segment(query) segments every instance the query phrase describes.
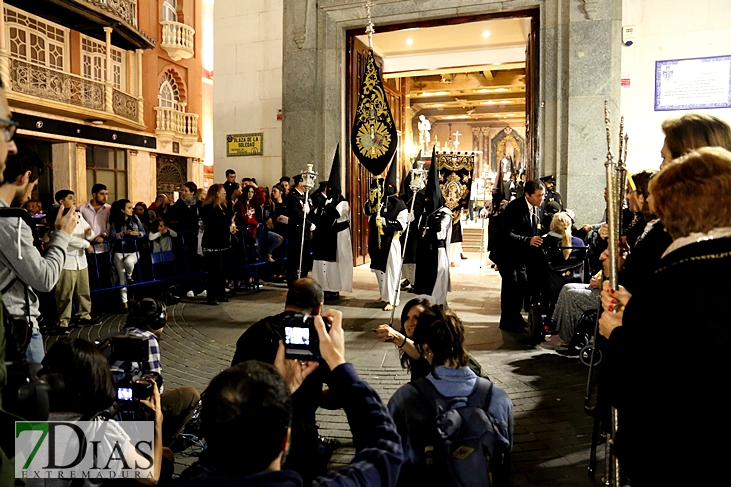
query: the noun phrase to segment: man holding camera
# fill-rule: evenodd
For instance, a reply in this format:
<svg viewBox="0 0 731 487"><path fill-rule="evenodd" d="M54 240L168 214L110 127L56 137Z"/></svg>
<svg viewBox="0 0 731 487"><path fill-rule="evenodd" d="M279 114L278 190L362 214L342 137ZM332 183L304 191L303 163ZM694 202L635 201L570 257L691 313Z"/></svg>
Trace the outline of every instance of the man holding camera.
<svg viewBox="0 0 731 487"><path fill-rule="evenodd" d="M214 485L227 487L304 485L338 487L395 486L403 459L403 452L394 423L376 392L358 377L352 364L345 362L341 311L329 310L314 318L314 324L319 340L319 351L325 363L332 371L328 377L330 392L345 409L356 447L355 457L350 465L330 475L303 482L299 475L282 467L293 434L294 396L310 377L319 363L285 359L284 345L277 341L274 367L257 361L249 361L227 369L212 380L206 392L206 405L202 412L202 426L208 444L199 461L183 472L180 478L171 483L176 486ZM330 321L331 327L328 333L324 320Z"/></svg>
<svg viewBox="0 0 731 487"><path fill-rule="evenodd" d="M0 226L0 286L3 302L14 320L32 333L26 351L27 362L40 363L45 354L42 337L39 330L39 321L40 315L39 300L34 290L41 292L50 292L59 280L64 264L70 237L77 226L78 215L72 205L69 212L55 220L55 230L45 248L46 252L43 256L36 246L37 242L32 222L25 211L19 208L28 199L44 167L42 161L31 150L23 149L19 153L8 158L3 175L5 180L0 187L0 208L8 208L0 211L0 217L4 217Z"/></svg>
<svg viewBox="0 0 731 487"><path fill-rule="evenodd" d="M321 361L318 369L306 379L300 388L292 396L292 423L291 448L288 454L285 468L296 471L304 478L305 484L311 483L314 478L325 473L328 462L336 446L335 442L320 439L316 422L316 411L323 401L323 392L322 387L328 372L326 363ZM293 282L288 291L284 311L278 315L267 317L254 324L242 334L238 341L232 366L246 361L255 360L270 364L275 363L280 340L284 340L286 327L303 323L302 318L315 317L321 314L324 300L324 294L321 286L312 278L302 278Z"/></svg>
<svg viewBox="0 0 731 487"><path fill-rule="evenodd" d="M200 395L194 387L186 386L171 390L165 391L163 386L159 339L166 323L166 307L161 301L151 298L145 298L133 306L127 318L127 327L123 329L121 334L112 338L112 358L115 362L110 366L116 383L130 375L134 379L154 379L159 386L163 420L163 446L170 446L192 416L194 410L200 399ZM132 357L125 358L115 351L115 340L121 338L132 338L147 342L147 360L138 362Z"/></svg>

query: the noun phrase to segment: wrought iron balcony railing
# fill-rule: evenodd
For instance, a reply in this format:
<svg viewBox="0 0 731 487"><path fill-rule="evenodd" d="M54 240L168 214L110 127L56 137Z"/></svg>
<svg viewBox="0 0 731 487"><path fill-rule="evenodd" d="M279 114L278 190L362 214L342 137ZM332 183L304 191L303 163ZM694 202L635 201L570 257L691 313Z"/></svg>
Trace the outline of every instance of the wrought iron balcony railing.
<svg viewBox="0 0 731 487"><path fill-rule="evenodd" d="M137 0L84 0L87 2L110 11L123 19L131 25L137 28Z"/></svg>
<svg viewBox="0 0 731 487"><path fill-rule="evenodd" d="M142 100L114 88L110 85L72 74L10 57L10 77L9 93L17 93L74 106L106 113L108 117L113 114L128 120L141 124ZM104 114L100 112L99 117L104 119ZM70 113L78 110L69 108Z"/></svg>
<svg viewBox="0 0 731 487"><path fill-rule="evenodd" d="M105 110L105 84L87 79L82 77L29 63L16 59L11 59L11 91L22 93L45 99L53 100L86 108Z"/></svg>

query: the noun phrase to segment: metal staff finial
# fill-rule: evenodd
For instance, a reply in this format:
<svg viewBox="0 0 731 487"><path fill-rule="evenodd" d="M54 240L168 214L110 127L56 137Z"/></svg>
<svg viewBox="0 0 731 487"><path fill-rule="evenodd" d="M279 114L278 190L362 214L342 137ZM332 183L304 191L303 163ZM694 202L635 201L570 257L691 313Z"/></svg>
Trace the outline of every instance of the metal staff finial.
<svg viewBox="0 0 731 487"><path fill-rule="evenodd" d="M608 105L608 101L605 100L604 107L604 117L608 150L607 155L607 163L613 162L613 157L611 137L611 132L610 111Z"/></svg>
<svg viewBox="0 0 731 487"><path fill-rule="evenodd" d="M623 163L626 164L627 158L628 145L628 141L629 137L628 134L625 134L624 139L624 150L622 158Z"/></svg>
<svg viewBox="0 0 731 487"><path fill-rule="evenodd" d="M618 154L619 160L618 162L619 166L622 166L624 161L623 156L624 152L623 150L625 133L624 132L624 116L620 117L619 141L619 147Z"/></svg>
<svg viewBox="0 0 731 487"><path fill-rule="evenodd" d="M372 39L375 32L375 26L372 20L372 0L367 0L365 7L367 15L367 21L366 32L368 36L368 45L369 49L372 49Z"/></svg>

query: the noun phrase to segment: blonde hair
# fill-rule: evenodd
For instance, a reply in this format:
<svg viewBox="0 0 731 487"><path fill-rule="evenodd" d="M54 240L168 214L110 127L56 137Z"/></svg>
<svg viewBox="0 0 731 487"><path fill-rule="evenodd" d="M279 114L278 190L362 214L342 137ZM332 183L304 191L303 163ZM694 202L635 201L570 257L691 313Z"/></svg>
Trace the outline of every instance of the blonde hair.
<svg viewBox="0 0 731 487"><path fill-rule="evenodd" d="M705 147L721 147L731 151L731 128L725 121L713 116L701 113L690 113L677 118L665 120L662 124L662 129L666 137L665 141L674 160L694 149Z"/></svg>
<svg viewBox="0 0 731 487"><path fill-rule="evenodd" d="M569 216L564 212L558 212L553 217L550 226L551 231L553 231L561 235L562 239L561 244L562 247L571 247L572 239L572 235L571 230L572 222ZM562 251L564 259L568 259L571 253L571 249L563 249Z"/></svg>

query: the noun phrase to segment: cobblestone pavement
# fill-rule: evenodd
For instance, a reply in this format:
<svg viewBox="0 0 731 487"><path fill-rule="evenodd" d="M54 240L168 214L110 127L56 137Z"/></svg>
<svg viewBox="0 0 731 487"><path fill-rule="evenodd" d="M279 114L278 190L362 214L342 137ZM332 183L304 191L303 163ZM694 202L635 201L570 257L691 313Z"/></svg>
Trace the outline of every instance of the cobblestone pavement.
<svg viewBox="0 0 731 487"><path fill-rule="evenodd" d="M471 258L452 270L452 291L449 295L450 306L465 323L467 347L483 366L491 379L507 391L514 403L515 421L515 445L513 450L511 486L535 485L582 486L596 485L587 476L591 426L591 420L583 411L582 405L587 369L576 360L522 343L518 337L498 330L500 276L486 265L480 268L477 254L467 254ZM169 308L169 319L161 343L163 371L167 387L191 385L202 391L213 376L230 364L236 341L246 328L265 316L277 313L283 308L286 289L280 285L266 285L258 292L240 293L228 302L214 309L199 299L186 300ZM386 403L396 389L408 381L408 375L400 368L396 346L375 340L372 331L377 325L388 321L390 315L373 302L378 294L376 281L366 266L354 270L354 291L329 306L344 311L347 359L354 363L361 376L375 388ZM354 451L347 421L342 411L322 411L319 415L322 435L339 439L343 446L333 456L331 467L349 463ZM110 315L102 325L73 330L72 334L92 340L110 335L123 327L126 315ZM178 473L196 458L179 455L176 459ZM404 294L401 302L409 300L411 295ZM55 338L49 336L47 346Z"/></svg>

